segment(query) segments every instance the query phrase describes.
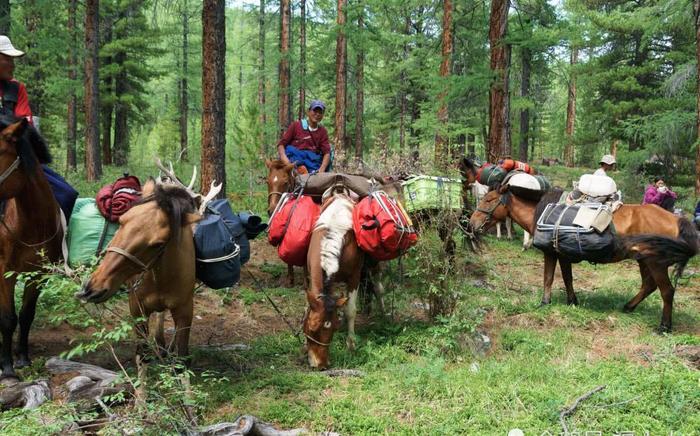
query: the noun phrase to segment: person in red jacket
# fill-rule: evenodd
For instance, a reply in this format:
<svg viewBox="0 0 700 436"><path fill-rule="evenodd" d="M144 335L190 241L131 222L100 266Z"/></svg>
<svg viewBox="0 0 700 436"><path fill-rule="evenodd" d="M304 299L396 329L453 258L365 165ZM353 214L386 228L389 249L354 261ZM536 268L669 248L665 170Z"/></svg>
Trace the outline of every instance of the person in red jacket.
<svg viewBox="0 0 700 436"><path fill-rule="evenodd" d="M278 143L278 151L280 159L285 163L294 163L300 173L311 172L326 172L331 164L330 145L327 131L320 123L324 116L325 106L321 100L313 100L307 112L307 118L295 121L290 125Z"/></svg>
<svg viewBox="0 0 700 436"><path fill-rule="evenodd" d="M22 57L25 53L15 48L8 37L4 35L0 35L0 96L1 100L0 115L12 115L18 118L23 117L33 124L32 114L25 85L14 79L14 58Z"/></svg>

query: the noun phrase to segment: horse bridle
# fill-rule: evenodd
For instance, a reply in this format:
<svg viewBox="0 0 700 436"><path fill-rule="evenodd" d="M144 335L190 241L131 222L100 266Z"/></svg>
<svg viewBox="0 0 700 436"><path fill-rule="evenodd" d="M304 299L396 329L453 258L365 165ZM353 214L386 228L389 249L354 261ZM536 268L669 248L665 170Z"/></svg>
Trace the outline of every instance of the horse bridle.
<svg viewBox="0 0 700 436"><path fill-rule="evenodd" d="M488 210L477 207L476 211L483 213L487 215L488 219L492 218L495 211L499 206L508 204L507 203L507 197L509 193L510 192L506 191L499 196L499 200L492 208L488 209Z"/></svg>
<svg viewBox="0 0 700 436"><path fill-rule="evenodd" d="M312 337L304 331L304 335L307 339L316 344L323 347L330 347L331 344L322 342ZM307 309L302 320L302 331L303 329L305 324L308 317L308 315L310 311L310 307L307 307ZM320 299L327 294L321 294L316 298ZM326 321L327 324L330 321Z"/></svg>
<svg viewBox="0 0 700 436"><path fill-rule="evenodd" d="M7 179L11 176L13 172L19 168L21 161L19 156L17 156L17 157L9 167L1 174L0 175L0 186Z"/></svg>
<svg viewBox="0 0 700 436"><path fill-rule="evenodd" d="M153 265L160 259L164 252L167 245L165 242L158 250L155 256L146 264L134 255L130 253L126 250L119 247L107 247L105 251L108 252L112 252L120 255L127 259L140 268L140 272L143 274L147 272L152 269Z"/></svg>

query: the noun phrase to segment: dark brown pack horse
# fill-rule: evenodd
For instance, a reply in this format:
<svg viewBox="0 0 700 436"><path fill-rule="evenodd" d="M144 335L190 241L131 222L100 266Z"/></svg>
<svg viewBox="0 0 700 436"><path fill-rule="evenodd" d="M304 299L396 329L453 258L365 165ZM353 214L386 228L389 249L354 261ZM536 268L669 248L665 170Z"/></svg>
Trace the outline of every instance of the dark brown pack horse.
<svg viewBox="0 0 700 436"><path fill-rule="evenodd" d="M624 306L624 311L631 312L649 295L659 287L663 302L662 316L659 331L670 331L672 327L672 312L675 289L669 277L668 270L669 265L677 264L676 274L679 278L685 264L698 252L698 236L693 226L687 219L678 217L655 205L623 205L612 215L615 229L622 242L612 262L618 262L624 259L633 259L638 260L642 282L640 292ZM497 191L491 191L485 196L472 216L470 222L475 231L482 231L509 216L524 229L534 235L537 219L547 204L557 202L563 192L557 189L545 194L539 203L520 198L508 191L506 187L502 187ZM551 290L557 262L559 263L566 289L568 304L579 304L574 291L571 262L561 258L555 253L544 252L544 289L542 304L549 304L551 300Z"/></svg>
<svg viewBox="0 0 700 436"><path fill-rule="evenodd" d="M9 272L20 273L38 271L45 261L55 262L60 259L63 230L59 207L40 165L52 161L47 145L34 128L24 118L18 121L0 118L0 325L3 339L0 360L2 371L0 378L17 378L14 369L12 351L13 336L18 320L16 313L14 296L16 275L5 275ZM39 291L37 284L30 281L25 286L19 318L20 331L19 335L17 367L29 366L30 362L28 351L28 336L35 314Z"/></svg>
<svg viewBox="0 0 700 436"><path fill-rule="evenodd" d="M125 283L130 283L132 287L129 297L130 314L135 318L145 318L146 322L141 322L136 326L138 335L145 339L148 335L148 319L152 313L169 310L175 323L175 341L177 353L181 358L189 355L188 346L193 314L193 300L195 281L195 251L193 239L192 225L201 219L201 215L195 213L195 202L188 190L172 185L158 185L152 178L144 186L141 200L120 218L120 228L106 249L105 254L95 271L76 297L84 301L96 303L104 302L116 294ZM160 317L155 337L160 354L166 352L162 321Z"/></svg>

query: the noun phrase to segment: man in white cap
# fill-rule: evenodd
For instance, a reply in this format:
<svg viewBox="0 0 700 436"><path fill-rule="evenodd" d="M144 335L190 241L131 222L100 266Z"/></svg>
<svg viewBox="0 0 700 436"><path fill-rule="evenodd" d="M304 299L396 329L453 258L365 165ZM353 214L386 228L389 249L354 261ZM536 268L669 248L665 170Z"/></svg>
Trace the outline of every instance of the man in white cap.
<svg viewBox="0 0 700 436"><path fill-rule="evenodd" d="M4 35L0 35L0 96L1 100L0 115L11 115L18 118L24 117L31 123L33 123L32 114L25 85L15 79L13 75L15 66L14 63L14 58L24 56L25 53L15 48L8 37Z"/></svg>
<svg viewBox="0 0 700 436"><path fill-rule="evenodd" d="M612 171L616 162L614 156L608 154L603 156L600 161L600 168L595 171L593 175L599 175L606 176L607 171Z"/></svg>

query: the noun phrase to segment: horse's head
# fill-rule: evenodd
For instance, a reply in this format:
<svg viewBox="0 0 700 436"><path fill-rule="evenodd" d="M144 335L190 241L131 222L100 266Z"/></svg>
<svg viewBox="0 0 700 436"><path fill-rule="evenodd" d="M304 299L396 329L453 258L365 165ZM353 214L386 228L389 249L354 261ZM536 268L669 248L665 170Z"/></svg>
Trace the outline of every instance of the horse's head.
<svg viewBox="0 0 700 436"><path fill-rule="evenodd" d="M477 180L477 174L478 170L477 166L473 160L465 156L460 160L459 164L459 168L464 184L469 187Z"/></svg>
<svg viewBox="0 0 700 436"><path fill-rule="evenodd" d="M23 189L28 179L34 175L38 169L38 164L50 163L51 159L48 149L43 139L34 128L30 126L24 117L17 121L13 118L3 117L0 120L0 199L6 199L14 197Z"/></svg>
<svg viewBox="0 0 700 436"><path fill-rule="evenodd" d="M286 164L280 160L272 160L266 159L265 164L269 171L267 176L268 194L268 215L272 214L280 199L283 193L290 191L294 186L293 173L294 165L290 163Z"/></svg>
<svg viewBox="0 0 700 436"><path fill-rule="evenodd" d="M195 206L191 195L185 190L176 186L158 185L151 179L143 187L143 199L120 217L120 227L107 248L105 254L94 273L76 296L82 300L97 303L103 302L112 297L127 280L149 270L160 260L169 244L192 243L192 237L181 237L182 229L198 221L202 217L195 213ZM188 256L187 250L179 247L176 253ZM194 253L191 247L191 260L194 264Z"/></svg>
<svg viewBox="0 0 700 436"><path fill-rule="evenodd" d="M309 306L307 313L304 319L303 330L307 340L306 342L309 365L313 368L324 370L330 366L329 349L334 334L341 326L339 311L347 302L347 297L342 297L336 298L331 295L326 294L314 295L307 293L307 299Z"/></svg>
<svg viewBox="0 0 700 436"><path fill-rule="evenodd" d="M510 201L509 200L509 193L506 186L493 191L488 192L479 203L476 210L472 215L470 219L470 226L476 232L480 232L489 228L499 222L503 222L509 214Z"/></svg>

